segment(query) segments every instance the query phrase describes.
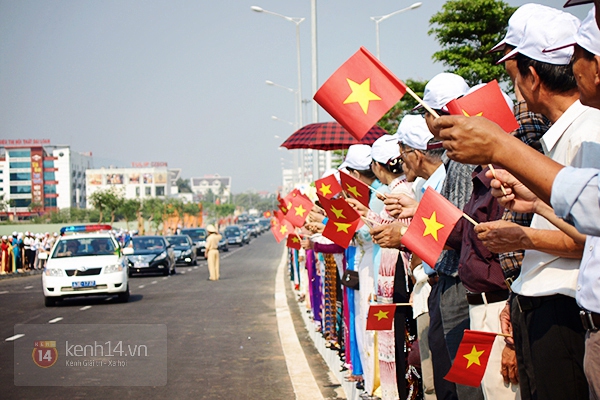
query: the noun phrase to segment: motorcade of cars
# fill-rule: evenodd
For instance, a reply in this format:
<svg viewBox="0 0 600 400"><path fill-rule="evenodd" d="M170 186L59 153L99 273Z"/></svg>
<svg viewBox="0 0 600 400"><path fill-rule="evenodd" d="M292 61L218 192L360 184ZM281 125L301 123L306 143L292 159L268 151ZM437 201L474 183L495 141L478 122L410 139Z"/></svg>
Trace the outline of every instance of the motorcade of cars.
<svg viewBox="0 0 600 400"><path fill-rule="evenodd" d="M42 276L42 286L46 307L55 306L57 302L69 297L99 295L116 295L119 302L127 302L130 295L128 273L128 263L116 238L111 232L111 225L96 224L94 225L74 225L61 228L61 235L57 239L50 253L39 253L39 258L46 261Z"/></svg>
<svg viewBox="0 0 600 400"><path fill-rule="evenodd" d="M197 256L201 256L204 257L206 242L207 232L205 228L186 228L181 230L181 235L188 235L196 245L196 252Z"/></svg>
<svg viewBox="0 0 600 400"><path fill-rule="evenodd" d="M127 257L129 264L129 272L130 276L139 273L161 273L166 276L176 273L174 249L163 236L136 236L131 239L128 246L122 250Z"/></svg>
<svg viewBox="0 0 600 400"><path fill-rule="evenodd" d="M229 250L228 240L227 239L223 233L221 233L221 238L218 244L218 247L219 251L228 252Z"/></svg>
<svg viewBox="0 0 600 400"><path fill-rule="evenodd" d="M178 264L197 265L197 256L196 245L188 235L171 235L166 237L168 242L173 248L175 259L175 263Z"/></svg>
<svg viewBox="0 0 600 400"><path fill-rule="evenodd" d="M259 226L256 222L248 222L243 225L248 228L252 237L257 237L262 233Z"/></svg>
<svg viewBox="0 0 600 400"><path fill-rule="evenodd" d="M245 244L242 231L238 225L231 225L226 227L223 231L223 237L225 237L229 245L237 245L241 247Z"/></svg>
<svg viewBox="0 0 600 400"><path fill-rule="evenodd" d="M262 232L264 232L270 229L271 227L271 219L269 218L263 218L259 219L258 223L261 228Z"/></svg>

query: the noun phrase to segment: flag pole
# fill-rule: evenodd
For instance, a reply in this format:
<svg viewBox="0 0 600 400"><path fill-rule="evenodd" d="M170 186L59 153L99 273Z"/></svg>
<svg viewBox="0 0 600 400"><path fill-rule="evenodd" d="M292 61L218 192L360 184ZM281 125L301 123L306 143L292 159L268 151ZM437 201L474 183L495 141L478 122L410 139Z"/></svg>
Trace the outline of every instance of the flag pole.
<svg viewBox="0 0 600 400"><path fill-rule="evenodd" d="M377 194L378 194L383 197L386 198L387 198L387 195L386 194L381 192L369 185L367 185L369 188L370 189Z"/></svg>
<svg viewBox="0 0 600 400"><path fill-rule="evenodd" d="M492 164L488 164L488 166L493 175L494 179L497 179L496 173L495 169ZM507 196L507 193L503 185L500 186L502 192L504 196Z"/></svg>
<svg viewBox="0 0 600 400"><path fill-rule="evenodd" d="M462 216L470 222L475 226L476 226L480 223L477 222L471 217L465 213L464 212Z"/></svg>
<svg viewBox="0 0 600 400"><path fill-rule="evenodd" d="M438 118L439 114L434 110L426 104L423 101L410 87L406 86L406 91L421 105L431 114L436 118Z"/></svg>

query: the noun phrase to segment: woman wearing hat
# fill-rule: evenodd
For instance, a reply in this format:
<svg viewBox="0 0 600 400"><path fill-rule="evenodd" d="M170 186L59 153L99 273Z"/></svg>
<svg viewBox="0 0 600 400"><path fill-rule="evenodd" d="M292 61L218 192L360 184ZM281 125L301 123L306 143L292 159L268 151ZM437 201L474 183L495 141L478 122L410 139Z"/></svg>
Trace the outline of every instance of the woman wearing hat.
<svg viewBox="0 0 600 400"><path fill-rule="evenodd" d="M206 239L205 258L207 259L209 272L209 280L214 281L219 280L219 255L218 244L222 237L218 232L215 226L211 224L206 227L208 235Z"/></svg>

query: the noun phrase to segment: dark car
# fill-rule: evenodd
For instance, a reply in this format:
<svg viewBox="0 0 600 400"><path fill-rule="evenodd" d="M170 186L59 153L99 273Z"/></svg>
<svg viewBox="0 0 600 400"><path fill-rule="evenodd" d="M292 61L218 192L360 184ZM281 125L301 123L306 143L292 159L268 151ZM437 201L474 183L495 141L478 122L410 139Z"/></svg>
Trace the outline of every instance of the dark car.
<svg viewBox="0 0 600 400"><path fill-rule="evenodd" d="M242 226L244 225L240 226L240 230L242 231L242 239L245 244L249 244L250 243L251 235L250 229L246 226Z"/></svg>
<svg viewBox="0 0 600 400"><path fill-rule="evenodd" d="M197 265L197 258L196 245L188 235L173 235L171 236L167 236L166 238L169 244L173 246L174 255L176 264Z"/></svg>
<svg viewBox="0 0 600 400"><path fill-rule="evenodd" d="M271 227L271 219L269 218L261 218L258 222L262 232L264 232L270 229Z"/></svg>
<svg viewBox="0 0 600 400"><path fill-rule="evenodd" d="M128 256L129 266L129 275L136 273L161 273L165 276L176 273L174 251L172 247L163 236L137 236L132 238L131 243L131 247L123 252Z"/></svg>
<svg viewBox="0 0 600 400"><path fill-rule="evenodd" d="M221 233L222 238L221 239L218 244L219 251L228 252L229 250L228 241L223 233Z"/></svg>
<svg viewBox="0 0 600 400"><path fill-rule="evenodd" d="M259 223L253 222L249 222L244 224L244 226L248 228L252 237L258 237L260 233L262 233L258 224Z"/></svg>
<svg viewBox="0 0 600 400"><path fill-rule="evenodd" d="M243 246L245 243L242 231L239 226L235 225L231 225L226 227L223 231L223 235L229 245L234 245Z"/></svg>
<svg viewBox="0 0 600 400"><path fill-rule="evenodd" d="M204 253L206 244L207 231L203 228L188 228L180 230L182 235L188 235L196 245L196 252L197 256L201 256L204 257Z"/></svg>

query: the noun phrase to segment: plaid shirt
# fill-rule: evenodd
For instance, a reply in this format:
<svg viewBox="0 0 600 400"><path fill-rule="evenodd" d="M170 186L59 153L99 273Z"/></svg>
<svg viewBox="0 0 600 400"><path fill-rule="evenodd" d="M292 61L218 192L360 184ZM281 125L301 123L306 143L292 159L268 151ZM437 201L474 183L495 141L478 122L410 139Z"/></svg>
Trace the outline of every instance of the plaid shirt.
<svg viewBox="0 0 600 400"><path fill-rule="evenodd" d="M544 115L530 112L525 101L519 101L515 106L515 116L520 125L512 134L531 147L543 153L542 147L540 139L552 124ZM517 251L503 253L499 255L500 263L506 279L516 279L519 275L524 254L522 249ZM528 213L519 213L506 210L502 219L523 226L530 226L534 214Z"/></svg>

